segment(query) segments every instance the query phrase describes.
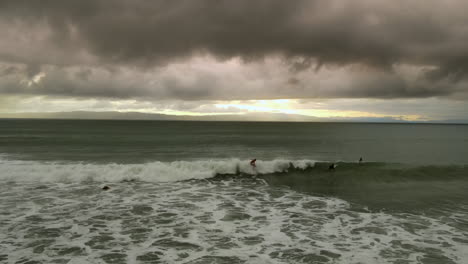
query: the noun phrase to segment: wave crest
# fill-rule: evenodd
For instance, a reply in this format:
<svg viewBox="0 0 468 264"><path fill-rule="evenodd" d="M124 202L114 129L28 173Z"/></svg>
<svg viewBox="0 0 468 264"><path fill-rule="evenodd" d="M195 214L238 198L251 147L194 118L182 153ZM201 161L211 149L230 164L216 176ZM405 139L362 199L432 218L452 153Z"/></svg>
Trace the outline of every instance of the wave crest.
<svg viewBox="0 0 468 264"><path fill-rule="evenodd" d="M251 175L258 175L282 172L286 172L291 168L303 170L314 166L315 161L311 160L288 160L278 159L267 161L257 160L255 168L249 165L249 160L231 159L229 160L211 160L189 161L162 162L158 161L141 164L118 164L114 163L104 164L67 163L44 162L9 160L0 160L2 171L0 175L0 179L10 181L30 181L53 182L72 182L91 181L114 182L126 180L135 180L153 182L163 182L180 181L194 179L204 179L214 177L217 175L234 175L238 174Z"/></svg>

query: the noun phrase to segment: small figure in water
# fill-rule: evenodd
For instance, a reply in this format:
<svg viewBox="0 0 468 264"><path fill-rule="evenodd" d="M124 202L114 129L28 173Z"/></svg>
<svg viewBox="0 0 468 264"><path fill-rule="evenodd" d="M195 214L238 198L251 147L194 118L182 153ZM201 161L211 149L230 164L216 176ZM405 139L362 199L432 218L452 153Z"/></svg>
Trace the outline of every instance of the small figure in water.
<svg viewBox="0 0 468 264"><path fill-rule="evenodd" d="M334 170L336 168L336 164L334 163L332 163L329 167L328 169L330 170Z"/></svg>
<svg viewBox="0 0 468 264"><path fill-rule="evenodd" d="M362 163L363 162L363 158L361 157L360 156L359 163Z"/></svg>
<svg viewBox="0 0 468 264"><path fill-rule="evenodd" d="M256 163L255 165L256 159L254 159L250 161L250 165L253 167L256 167Z"/></svg>
<svg viewBox="0 0 468 264"><path fill-rule="evenodd" d="M102 190L109 190L110 188L110 187L106 185L107 186L102 187Z"/></svg>

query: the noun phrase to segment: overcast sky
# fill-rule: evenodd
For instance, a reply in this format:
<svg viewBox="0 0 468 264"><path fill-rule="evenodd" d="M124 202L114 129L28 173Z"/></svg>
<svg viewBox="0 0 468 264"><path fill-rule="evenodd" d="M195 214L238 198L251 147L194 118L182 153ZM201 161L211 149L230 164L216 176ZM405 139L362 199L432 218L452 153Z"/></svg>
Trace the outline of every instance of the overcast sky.
<svg viewBox="0 0 468 264"><path fill-rule="evenodd" d="M468 20L466 16L468 1L458 0L355 0L351 1L335 0L224 0L168 0L164 1L132 0L31 1L27 0L1 0L0 5L0 112L96 111L136 111L158 113L202 115L209 114L241 114L251 112L274 112L325 117L385 117L409 120L468 120Z"/></svg>

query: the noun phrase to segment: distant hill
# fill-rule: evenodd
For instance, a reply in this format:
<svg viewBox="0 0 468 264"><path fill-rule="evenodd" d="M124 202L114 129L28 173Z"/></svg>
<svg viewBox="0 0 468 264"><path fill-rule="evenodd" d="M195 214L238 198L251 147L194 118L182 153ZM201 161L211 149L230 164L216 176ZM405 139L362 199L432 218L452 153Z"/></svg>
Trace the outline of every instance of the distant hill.
<svg viewBox="0 0 468 264"><path fill-rule="evenodd" d="M0 118L15 118L60 119L87 119L110 120L164 120L187 121L257 121L300 122L368 122L391 123L406 123L410 122L390 117L380 117L376 118L370 117L340 118L323 118L294 114L272 113L251 113L239 115L211 115L199 116L177 115L156 114L152 113L132 112L118 112L114 111L104 112L80 111L75 111L71 112L49 112L35 113L31 112L25 113L0 113ZM450 123L467 124L468 120L435 120L424 122L412 122L415 123Z"/></svg>
<svg viewBox="0 0 468 264"><path fill-rule="evenodd" d="M72 112L60 112L28 113L0 113L0 118L31 118L54 119L97 119L120 120L177 120L210 121L303 121L323 121L320 118L298 115L275 113L254 113L242 115L211 115L199 116L177 115L171 115L135 112L102 112L80 111L74 111Z"/></svg>

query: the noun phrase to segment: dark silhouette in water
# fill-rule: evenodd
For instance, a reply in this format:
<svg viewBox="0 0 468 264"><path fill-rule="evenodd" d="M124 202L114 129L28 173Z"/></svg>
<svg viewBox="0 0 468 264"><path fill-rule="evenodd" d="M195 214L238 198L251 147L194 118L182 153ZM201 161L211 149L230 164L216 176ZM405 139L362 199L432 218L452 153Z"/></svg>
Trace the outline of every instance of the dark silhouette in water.
<svg viewBox="0 0 468 264"><path fill-rule="evenodd" d="M102 187L102 190L109 190L110 188L110 187L106 185L107 186Z"/></svg>
<svg viewBox="0 0 468 264"><path fill-rule="evenodd" d="M334 163L332 163L329 167L328 169L330 170L334 170L336 168L336 164Z"/></svg>
<svg viewBox="0 0 468 264"><path fill-rule="evenodd" d="M363 158L361 157L360 156L359 163L362 163L363 162Z"/></svg>
<svg viewBox="0 0 468 264"><path fill-rule="evenodd" d="M254 159L250 161L250 165L253 167L256 167L256 163L255 165L256 159Z"/></svg>

